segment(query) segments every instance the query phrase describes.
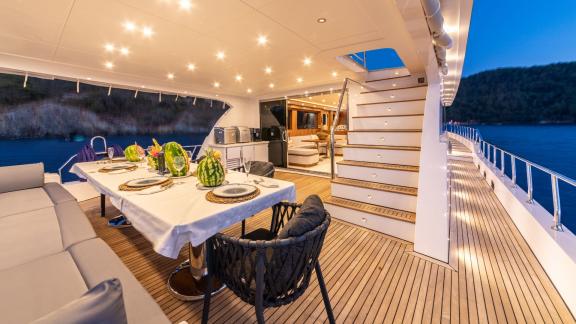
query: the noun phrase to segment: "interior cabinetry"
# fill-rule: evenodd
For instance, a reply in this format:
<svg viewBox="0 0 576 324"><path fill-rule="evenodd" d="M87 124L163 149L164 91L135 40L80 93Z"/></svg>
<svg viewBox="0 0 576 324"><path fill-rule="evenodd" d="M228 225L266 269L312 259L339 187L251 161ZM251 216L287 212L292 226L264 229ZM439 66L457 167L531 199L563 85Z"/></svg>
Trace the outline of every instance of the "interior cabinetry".
<svg viewBox="0 0 576 324"><path fill-rule="evenodd" d="M259 142L240 143L232 144L212 144L210 147L221 152L222 154L222 162L225 168L230 169L241 167L241 156L249 157L251 160L258 161L268 161L268 141L261 141Z"/></svg>

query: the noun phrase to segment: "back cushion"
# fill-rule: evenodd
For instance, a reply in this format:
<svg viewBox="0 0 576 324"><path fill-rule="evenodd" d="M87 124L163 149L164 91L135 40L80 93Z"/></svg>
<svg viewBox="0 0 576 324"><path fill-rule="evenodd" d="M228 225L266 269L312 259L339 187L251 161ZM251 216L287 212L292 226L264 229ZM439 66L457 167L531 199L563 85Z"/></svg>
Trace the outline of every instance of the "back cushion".
<svg viewBox="0 0 576 324"><path fill-rule="evenodd" d="M283 239L283 238L296 237L300 236L318 227L325 219L325 209L320 197L316 195L312 195L307 197L297 214L289 221L286 224L278 234L278 238Z"/></svg>
<svg viewBox="0 0 576 324"><path fill-rule="evenodd" d="M35 164L28 164L12 166L0 167L0 193L29 189L44 186L44 167L43 163L37 163Z"/></svg>

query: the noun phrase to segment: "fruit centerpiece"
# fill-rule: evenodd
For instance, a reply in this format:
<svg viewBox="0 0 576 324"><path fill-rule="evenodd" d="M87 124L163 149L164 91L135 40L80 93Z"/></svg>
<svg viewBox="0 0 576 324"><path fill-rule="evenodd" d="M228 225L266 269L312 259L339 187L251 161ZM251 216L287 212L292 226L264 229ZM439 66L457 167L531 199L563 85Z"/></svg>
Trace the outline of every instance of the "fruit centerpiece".
<svg viewBox="0 0 576 324"><path fill-rule="evenodd" d="M152 142L153 140L153 146L148 147L148 153L149 155L147 156L148 164L152 169L157 170L158 168L158 158L157 158L159 153L162 152L162 147L153 137Z"/></svg>
<svg viewBox="0 0 576 324"><path fill-rule="evenodd" d="M213 187L221 185L224 181L225 175L224 167L220 161L216 156L221 153L208 148L205 153L206 154L205 158L201 160L198 166L197 171L197 175L199 182L203 185L207 187Z"/></svg>
<svg viewBox="0 0 576 324"><path fill-rule="evenodd" d="M187 152L183 149L181 145L176 142L169 142L164 145L164 154L166 162L166 166L170 172L172 176L186 176L189 171L189 166L190 166ZM179 171L173 160L177 157L181 157L184 159L185 163L184 167Z"/></svg>
<svg viewBox="0 0 576 324"><path fill-rule="evenodd" d="M124 151L124 155L127 160L131 162L138 162L141 160L145 153L143 148L135 143L135 144L128 146Z"/></svg>

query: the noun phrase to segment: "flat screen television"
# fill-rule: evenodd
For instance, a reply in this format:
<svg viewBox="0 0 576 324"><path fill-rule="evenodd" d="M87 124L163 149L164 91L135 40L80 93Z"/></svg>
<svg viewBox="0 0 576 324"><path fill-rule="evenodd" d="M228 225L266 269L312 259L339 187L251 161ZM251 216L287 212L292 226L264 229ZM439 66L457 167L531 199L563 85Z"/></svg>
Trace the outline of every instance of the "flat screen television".
<svg viewBox="0 0 576 324"><path fill-rule="evenodd" d="M298 111L297 114L297 128L300 129L314 129L318 128L318 112Z"/></svg>

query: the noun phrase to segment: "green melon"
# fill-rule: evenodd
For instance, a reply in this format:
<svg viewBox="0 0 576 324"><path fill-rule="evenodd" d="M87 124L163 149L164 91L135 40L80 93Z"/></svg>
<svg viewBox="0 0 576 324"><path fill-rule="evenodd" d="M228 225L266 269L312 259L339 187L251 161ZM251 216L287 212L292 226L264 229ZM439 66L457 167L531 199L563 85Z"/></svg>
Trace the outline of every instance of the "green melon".
<svg viewBox="0 0 576 324"><path fill-rule="evenodd" d="M129 146L124 150L124 155L127 160L131 162L137 162L141 160L141 156L145 155L144 154L144 149L138 145L134 144Z"/></svg>
<svg viewBox="0 0 576 324"><path fill-rule="evenodd" d="M182 147L181 145L176 142L170 142L165 144L163 150L166 163L166 166L170 172L172 176L184 176L188 174L189 170L189 159L186 151ZM174 165L174 158L178 156L184 157L186 164L184 168L179 172Z"/></svg>
<svg viewBox="0 0 576 324"><path fill-rule="evenodd" d="M197 176L200 183L207 187L213 187L221 185L224 181L225 175L224 169L220 161L214 156L214 152L211 148L206 151L206 157L200 161L197 170Z"/></svg>

